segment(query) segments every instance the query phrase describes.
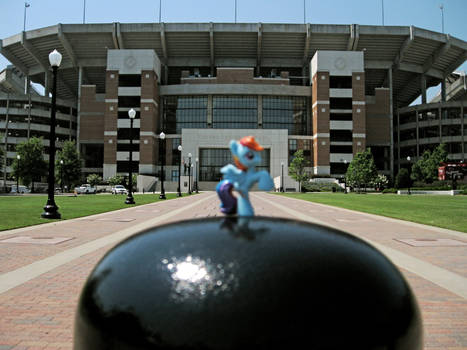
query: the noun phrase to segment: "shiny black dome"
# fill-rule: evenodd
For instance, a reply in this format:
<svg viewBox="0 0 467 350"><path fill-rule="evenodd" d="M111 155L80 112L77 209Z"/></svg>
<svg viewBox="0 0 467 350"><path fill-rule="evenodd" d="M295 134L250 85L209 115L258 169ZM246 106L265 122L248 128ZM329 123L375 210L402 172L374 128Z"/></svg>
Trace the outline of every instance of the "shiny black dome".
<svg viewBox="0 0 467 350"><path fill-rule="evenodd" d="M381 253L363 241L341 231L318 225L290 220L259 217L247 218L216 218L185 221L153 228L129 238L111 250L96 266L84 286L76 315L74 348L78 350L107 349L226 349L284 349L368 349L415 350L422 349L422 323L418 306L409 286L397 268Z"/></svg>

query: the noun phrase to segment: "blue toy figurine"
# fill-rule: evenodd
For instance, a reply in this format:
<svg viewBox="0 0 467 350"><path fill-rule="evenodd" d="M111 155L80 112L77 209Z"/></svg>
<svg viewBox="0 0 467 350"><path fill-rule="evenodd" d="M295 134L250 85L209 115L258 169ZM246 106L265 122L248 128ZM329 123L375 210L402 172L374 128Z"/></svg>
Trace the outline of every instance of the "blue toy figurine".
<svg viewBox="0 0 467 350"><path fill-rule="evenodd" d="M249 190L257 181L259 189L267 191L273 189L273 181L267 171L255 171L255 166L261 162L261 157L259 152L264 149L256 141L253 136L247 136L238 141L231 140L230 145L230 149L233 155L235 165L229 164L222 168L223 180L217 185L216 190L221 201L221 211L225 214L233 214L238 213L239 216L254 216L254 211L249 200ZM240 195L236 198L232 193L233 189Z"/></svg>

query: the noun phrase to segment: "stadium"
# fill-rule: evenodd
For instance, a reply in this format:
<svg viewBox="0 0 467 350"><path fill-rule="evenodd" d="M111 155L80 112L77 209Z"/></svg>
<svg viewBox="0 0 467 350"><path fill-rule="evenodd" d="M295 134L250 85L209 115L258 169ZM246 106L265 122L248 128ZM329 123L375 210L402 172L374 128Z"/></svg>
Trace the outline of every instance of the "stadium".
<svg viewBox="0 0 467 350"><path fill-rule="evenodd" d="M407 155L415 162L424 151L446 142L451 160L464 160L467 152L467 89L465 75L455 71L467 58L467 42L452 36L412 26L234 23L106 23L102 24L60 24L19 33L0 42L0 53L14 65L0 73L0 132L7 150L5 174L9 177L11 160L15 157L15 145L31 136L43 136L47 147L47 110L50 98L41 96L31 88L29 82L43 85L47 96L51 89L51 74L47 56L56 48L64 57L58 71L58 103L57 148L66 139L76 140L83 162L82 175L97 173L106 178L131 171L148 176L141 189L152 190L164 164L165 179L175 184L179 175L179 163L183 164L183 176L189 166L200 189L213 189L220 176L220 168L231 161L228 141L252 134L265 149L262 168L269 170L274 179L285 173L295 151L301 149L309 162L309 173L318 176L342 177L356 152L371 148L379 173L393 177L401 167L408 167ZM441 84L441 93L430 102L427 98L427 88ZM131 147L129 109L136 111ZM286 187L294 187L293 182L286 176ZM420 104L412 104L420 96ZM133 161L129 162L130 150Z"/></svg>

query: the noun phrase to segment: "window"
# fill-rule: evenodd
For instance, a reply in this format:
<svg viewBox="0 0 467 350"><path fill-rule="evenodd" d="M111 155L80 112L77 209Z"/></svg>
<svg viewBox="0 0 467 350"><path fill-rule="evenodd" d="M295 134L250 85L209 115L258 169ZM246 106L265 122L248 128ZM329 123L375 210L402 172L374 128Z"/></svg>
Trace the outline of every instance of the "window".
<svg viewBox="0 0 467 350"><path fill-rule="evenodd" d="M352 109L352 98L330 98L330 109Z"/></svg>
<svg viewBox="0 0 467 350"><path fill-rule="evenodd" d="M353 141L352 136L352 131L350 130L330 130L330 141L333 142L333 141L340 142L351 142Z"/></svg>
<svg viewBox="0 0 467 350"><path fill-rule="evenodd" d="M254 129L258 128L257 101L257 96L213 96L213 121L212 128L229 129Z"/></svg>
<svg viewBox="0 0 467 350"><path fill-rule="evenodd" d="M163 99L163 118L164 122L163 129L168 134L181 134L182 128L207 128L207 96L168 96Z"/></svg>
<svg viewBox="0 0 467 350"><path fill-rule="evenodd" d="M119 96L118 99L118 107L119 107L126 108L124 107L131 108L139 108L140 106L140 97L138 96Z"/></svg>
<svg viewBox="0 0 467 350"><path fill-rule="evenodd" d="M141 87L141 75L139 74L119 74L119 87Z"/></svg>
<svg viewBox="0 0 467 350"><path fill-rule="evenodd" d="M352 88L352 76L330 76L330 88L350 89Z"/></svg>
<svg viewBox="0 0 467 350"><path fill-rule="evenodd" d="M286 97L264 96L263 99L263 106L262 125L264 129L288 129L288 135L307 135L307 98L303 97Z"/></svg>
<svg viewBox="0 0 467 350"><path fill-rule="evenodd" d="M199 181L219 181L222 177L220 170L223 166L233 163L232 155L229 149L200 149L199 176ZM260 164L255 168L258 170L264 170L269 171L270 165L270 149L266 149L261 152L261 156L262 160Z"/></svg>

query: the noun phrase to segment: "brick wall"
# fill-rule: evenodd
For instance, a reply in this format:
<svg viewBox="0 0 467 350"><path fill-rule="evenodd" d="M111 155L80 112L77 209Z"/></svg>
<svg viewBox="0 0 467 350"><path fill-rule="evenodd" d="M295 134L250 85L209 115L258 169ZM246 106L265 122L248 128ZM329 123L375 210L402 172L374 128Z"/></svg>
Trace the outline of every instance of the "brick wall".
<svg viewBox="0 0 467 350"><path fill-rule="evenodd" d="M102 140L104 133L104 117L105 103L96 100L96 85L81 85L80 110L80 140Z"/></svg>
<svg viewBox="0 0 467 350"><path fill-rule="evenodd" d="M388 88L377 88L375 91L374 103L367 103L366 129L367 137L367 142L369 145L374 144L390 144L391 140L390 129L390 92Z"/></svg>

